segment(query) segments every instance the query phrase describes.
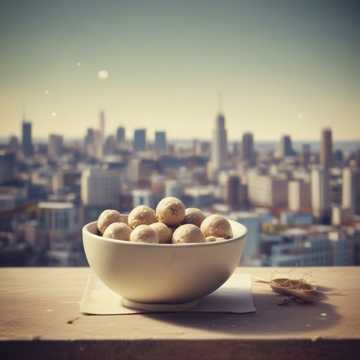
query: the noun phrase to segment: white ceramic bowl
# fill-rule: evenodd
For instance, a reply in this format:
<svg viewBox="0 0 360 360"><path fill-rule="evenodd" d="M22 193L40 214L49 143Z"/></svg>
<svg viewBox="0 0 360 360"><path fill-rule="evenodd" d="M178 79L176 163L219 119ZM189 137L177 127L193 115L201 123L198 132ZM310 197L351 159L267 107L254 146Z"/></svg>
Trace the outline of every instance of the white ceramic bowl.
<svg viewBox="0 0 360 360"><path fill-rule="evenodd" d="M87 259L92 269L101 280L112 290L126 299L137 303L158 304L179 304L193 301L211 293L223 284L230 276L238 265L244 248L247 231L244 226L234 221L230 221L234 235L233 239L204 243L180 244L158 244L136 243L119 240L107 239L97 235L96 222L89 223L83 227L83 242Z"/></svg>

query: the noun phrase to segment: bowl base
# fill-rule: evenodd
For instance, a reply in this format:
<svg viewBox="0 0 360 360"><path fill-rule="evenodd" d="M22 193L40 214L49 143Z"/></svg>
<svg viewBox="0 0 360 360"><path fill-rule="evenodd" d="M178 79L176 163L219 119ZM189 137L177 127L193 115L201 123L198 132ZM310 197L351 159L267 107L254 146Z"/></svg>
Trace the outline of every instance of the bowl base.
<svg viewBox="0 0 360 360"><path fill-rule="evenodd" d="M197 305L198 301L198 300L191 301L191 302L176 304L166 304L146 303L142 303L133 301L123 298L122 301L122 305L128 308L135 310L149 311L158 312L172 312L185 311Z"/></svg>

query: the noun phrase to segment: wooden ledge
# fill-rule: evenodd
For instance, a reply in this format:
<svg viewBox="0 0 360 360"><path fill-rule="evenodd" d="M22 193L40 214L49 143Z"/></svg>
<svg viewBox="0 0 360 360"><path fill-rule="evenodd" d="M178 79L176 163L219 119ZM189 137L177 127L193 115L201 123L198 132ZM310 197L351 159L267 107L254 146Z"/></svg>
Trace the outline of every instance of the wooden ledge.
<svg viewBox="0 0 360 360"><path fill-rule="evenodd" d="M314 305L278 305L280 298L271 292L267 285L253 282L253 290L257 311L253 314L238 315L232 314L161 314L102 316L86 316L79 313L79 302L89 269L85 268L0 268L0 358L27 358L42 357L91 359L100 357L126 359L158 359L162 358L211 359L261 359L314 358L323 357L327 359L352 358L360 349L360 315L358 310L360 299L360 267L329 268L319 268L238 268L237 271L249 273L255 278L269 279L283 274L308 279L326 290L327 298L324 302Z"/></svg>

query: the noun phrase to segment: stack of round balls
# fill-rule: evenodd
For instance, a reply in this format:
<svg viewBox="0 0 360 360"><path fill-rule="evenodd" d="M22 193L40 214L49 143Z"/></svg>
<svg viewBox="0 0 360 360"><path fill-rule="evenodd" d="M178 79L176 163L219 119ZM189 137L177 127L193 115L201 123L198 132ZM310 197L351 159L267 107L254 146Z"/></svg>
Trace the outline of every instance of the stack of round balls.
<svg viewBox="0 0 360 360"><path fill-rule="evenodd" d="M233 237L231 226L228 220L224 217L220 215L213 215L205 216L203 212L197 208L188 208L186 209L182 201L174 197L166 197L159 202L155 210L147 206L143 205L135 207L128 215L121 214L116 210L104 210L100 215L97 221L97 227L102 236L106 238L135 242L154 243L166 244L171 243L176 244L209 242L219 240L228 239Z"/></svg>

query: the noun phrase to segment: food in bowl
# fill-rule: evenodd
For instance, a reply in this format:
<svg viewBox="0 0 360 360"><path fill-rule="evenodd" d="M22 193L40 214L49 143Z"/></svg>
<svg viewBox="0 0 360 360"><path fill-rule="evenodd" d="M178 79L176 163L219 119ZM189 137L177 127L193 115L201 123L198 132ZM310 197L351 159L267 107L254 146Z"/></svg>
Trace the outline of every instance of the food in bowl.
<svg viewBox="0 0 360 360"><path fill-rule="evenodd" d="M231 226L228 220L224 216L213 214L205 218L201 224L200 228L205 237L216 237L227 239L233 238L233 234Z"/></svg>
<svg viewBox="0 0 360 360"><path fill-rule="evenodd" d="M130 235L132 231L132 229L125 223L119 222L117 222L110 224L105 230L102 237L107 238L119 240L130 240Z"/></svg>
<svg viewBox="0 0 360 360"><path fill-rule="evenodd" d="M177 244L186 243L196 243L205 242L205 238L200 229L200 228L195 225L191 224L185 224L180 226L174 231L173 238L173 243Z"/></svg>
<svg viewBox="0 0 360 360"><path fill-rule="evenodd" d="M233 238L233 233L229 220L223 216L215 214L207 216L198 208L186 208L182 201L174 197L166 197L159 202L155 210L145 205L141 205L134 208L127 217L116 210L104 210L100 215L97 222L97 227L104 238L134 242L154 243L165 244L181 244L211 242Z"/></svg>
<svg viewBox="0 0 360 360"><path fill-rule="evenodd" d="M206 217L205 215L200 209L196 208L187 208L185 211L185 217L183 222L186 224L193 224L199 227L200 227L202 222L205 218Z"/></svg>
<svg viewBox="0 0 360 360"><path fill-rule="evenodd" d="M209 294L214 291L226 281L240 263L240 259L245 245L246 227L232 220L228 220L232 229L233 237L229 239L220 239L215 237L215 241L209 241L193 243L149 243L118 240L104 237L99 234L96 221L89 223L83 227L83 242L86 256L91 269L104 284L124 299L141 304L180 304L189 303Z"/></svg>
<svg viewBox="0 0 360 360"><path fill-rule="evenodd" d="M157 221L156 218L155 211L151 208L147 206L143 205L142 205L135 207L129 214L128 219L128 223L130 227L134 229L135 228L140 225L149 225Z"/></svg>
<svg viewBox="0 0 360 360"><path fill-rule="evenodd" d="M155 230L149 225L148 225L143 224L138 226L131 232L130 237L130 241L133 242L154 243L158 243L159 241L158 236Z"/></svg>
<svg viewBox="0 0 360 360"><path fill-rule="evenodd" d="M172 229L165 224L161 222L157 222L150 225L155 231L156 232L158 237L159 243L171 243L172 239L173 232Z"/></svg>
<svg viewBox="0 0 360 360"><path fill-rule="evenodd" d="M111 209L107 209L102 212L99 217L97 221L97 227L100 233L103 234L106 228L113 223L127 223L128 222L127 215L121 214L119 211Z"/></svg>
<svg viewBox="0 0 360 360"><path fill-rule="evenodd" d="M173 197L166 197L161 200L158 204L156 208L156 215L158 220L170 226L176 226L182 223L185 217L185 206L181 200L177 198Z"/></svg>

